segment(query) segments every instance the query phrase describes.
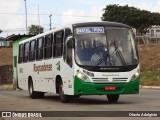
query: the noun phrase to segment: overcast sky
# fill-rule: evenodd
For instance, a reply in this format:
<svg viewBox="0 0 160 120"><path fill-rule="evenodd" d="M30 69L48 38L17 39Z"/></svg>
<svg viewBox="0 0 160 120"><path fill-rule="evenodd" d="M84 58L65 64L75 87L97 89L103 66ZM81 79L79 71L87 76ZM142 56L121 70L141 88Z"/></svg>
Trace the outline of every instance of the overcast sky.
<svg viewBox="0 0 160 120"><path fill-rule="evenodd" d="M52 19L52 28L63 26L74 22L93 21L100 21L103 13L102 9L106 7L106 5L114 4L125 5L133 6L138 8L143 9L154 12L160 12L160 0L26 0L27 6L27 12L28 14L27 19L27 25L29 26L32 24L40 25L45 28L43 30L48 31L50 27L49 26L50 20L48 15L52 14L51 21ZM25 23L26 25L25 16L25 4L24 0L0 0L0 29L4 31L0 35L0 37L6 37L7 35L16 34L23 34L26 32L25 29ZM38 15L39 12L39 17Z"/></svg>

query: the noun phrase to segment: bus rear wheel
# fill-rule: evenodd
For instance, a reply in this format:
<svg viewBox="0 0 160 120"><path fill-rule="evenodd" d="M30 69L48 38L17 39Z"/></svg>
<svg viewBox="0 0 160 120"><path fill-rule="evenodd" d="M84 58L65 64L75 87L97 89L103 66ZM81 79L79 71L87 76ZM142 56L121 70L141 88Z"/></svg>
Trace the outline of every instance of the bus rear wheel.
<svg viewBox="0 0 160 120"><path fill-rule="evenodd" d="M34 89L33 82L31 80L28 85L29 94L30 98L35 99L36 98L40 98L44 97L44 92L38 92L34 91Z"/></svg>
<svg viewBox="0 0 160 120"><path fill-rule="evenodd" d="M59 86L59 93L60 101L63 103L68 103L69 102L71 97L69 95L65 95L63 90L63 86L62 82Z"/></svg>
<svg viewBox="0 0 160 120"><path fill-rule="evenodd" d="M119 95L107 95L108 101L111 103L116 103L118 101L119 97Z"/></svg>

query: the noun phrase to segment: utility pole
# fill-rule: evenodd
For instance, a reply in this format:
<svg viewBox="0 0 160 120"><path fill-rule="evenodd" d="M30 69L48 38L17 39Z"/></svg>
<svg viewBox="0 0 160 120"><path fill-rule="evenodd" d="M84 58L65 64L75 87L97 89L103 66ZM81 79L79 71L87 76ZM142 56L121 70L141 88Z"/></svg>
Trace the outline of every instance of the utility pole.
<svg viewBox="0 0 160 120"><path fill-rule="evenodd" d="M26 35L27 33L27 7L26 0L24 0L25 2L25 7L26 19Z"/></svg>
<svg viewBox="0 0 160 120"><path fill-rule="evenodd" d="M38 16L39 28L39 32L38 32L40 35L40 21L39 8L39 3L38 6Z"/></svg>
<svg viewBox="0 0 160 120"><path fill-rule="evenodd" d="M50 31L51 29L51 20L52 14L49 15L50 21Z"/></svg>

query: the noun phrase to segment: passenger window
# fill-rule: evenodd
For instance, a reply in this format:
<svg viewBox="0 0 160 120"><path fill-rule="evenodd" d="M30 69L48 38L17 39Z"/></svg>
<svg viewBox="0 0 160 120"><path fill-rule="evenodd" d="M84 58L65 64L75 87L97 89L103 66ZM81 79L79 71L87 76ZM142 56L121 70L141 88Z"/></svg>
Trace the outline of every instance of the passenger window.
<svg viewBox="0 0 160 120"><path fill-rule="evenodd" d="M72 33L70 29L68 28L66 29L65 30L65 40L66 40L68 36L72 35Z"/></svg>
<svg viewBox="0 0 160 120"><path fill-rule="evenodd" d="M37 40L37 44L36 49L37 47L36 56L37 61L38 60L43 59L43 40L45 39L41 38L38 38Z"/></svg>
<svg viewBox="0 0 160 120"><path fill-rule="evenodd" d="M34 40L30 42L30 46L29 57L29 61L34 61L35 59L35 57L36 53L35 55L36 51L36 41Z"/></svg>
<svg viewBox="0 0 160 120"><path fill-rule="evenodd" d="M22 44L20 45L19 46L19 52L18 63L22 63L23 59L23 44Z"/></svg>
<svg viewBox="0 0 160 120"><path fill-rule="evenodd" d="M23 57L23 62L28 62L29 54L29 42L28 42L24 44L24 48Z"/></svg>
<svg viewBox="0 0 160 120"><path fill-rule="evenodd" d="M71 35L72 33L70 29L68 28L66 29L65 30L65 36L64 43L64 47L63 58L65 62L66 59L66 41L67 37Z"/></svg>
<svg viewBox="0 0 160 120"><path fill-rule="evenodd" d="M72 41L71 40L67 42L67 52L66 61L69 66L72 67L73 64L72 61L73 63L72 58Z"/></svg>
<svg viewBox="0 0 160 120"><path fill-rule="evenodd" d="M45 38L45 42L44 53L44 57L47 58L51 58L52 56L52 47L53 35L51 34L52 35L47 35Z"/></svg>
<svg viewBox="0 0 160 120"><path fill-rule="evenodd" d="M58 31L60 32L56 32L54 35L54 39L53 52L53 57L57 57L62 56L63 47L63 43L64 31Z"/></svg>

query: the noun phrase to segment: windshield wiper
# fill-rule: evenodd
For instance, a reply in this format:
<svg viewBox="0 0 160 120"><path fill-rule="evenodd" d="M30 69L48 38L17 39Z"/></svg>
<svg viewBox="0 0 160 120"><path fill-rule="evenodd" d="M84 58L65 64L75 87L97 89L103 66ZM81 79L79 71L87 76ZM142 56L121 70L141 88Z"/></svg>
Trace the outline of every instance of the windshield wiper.
<svg viewBox="0 0 160 120"><path fill-rule="evenodd" d="M114 45L115 49L114 53L115 51L117 55L118 53L119 59L120 60L122 64L126 66L126 63L124 58L120 50L119 51L119 47L117 45L115 39L114 41Z"/></svg>
<svg viewBox="0 0 160 120"><path fill-rule="evenodd" d="M107 56L106 57L99 59L100 61L94 66L98 66L105 60L107 60Z"/></svg>
<svg viewBox="0 0 160 120"><path fill-rule="evenodd" d="M107 64L105 60L107 60L109 57L109 55L106 55L106 56L98 60L100 60L95 66L94 65L92 69L94 70L95 68L105 61L105 64ZM111 64L111 63L110 62L110 64Z"/></svg>

